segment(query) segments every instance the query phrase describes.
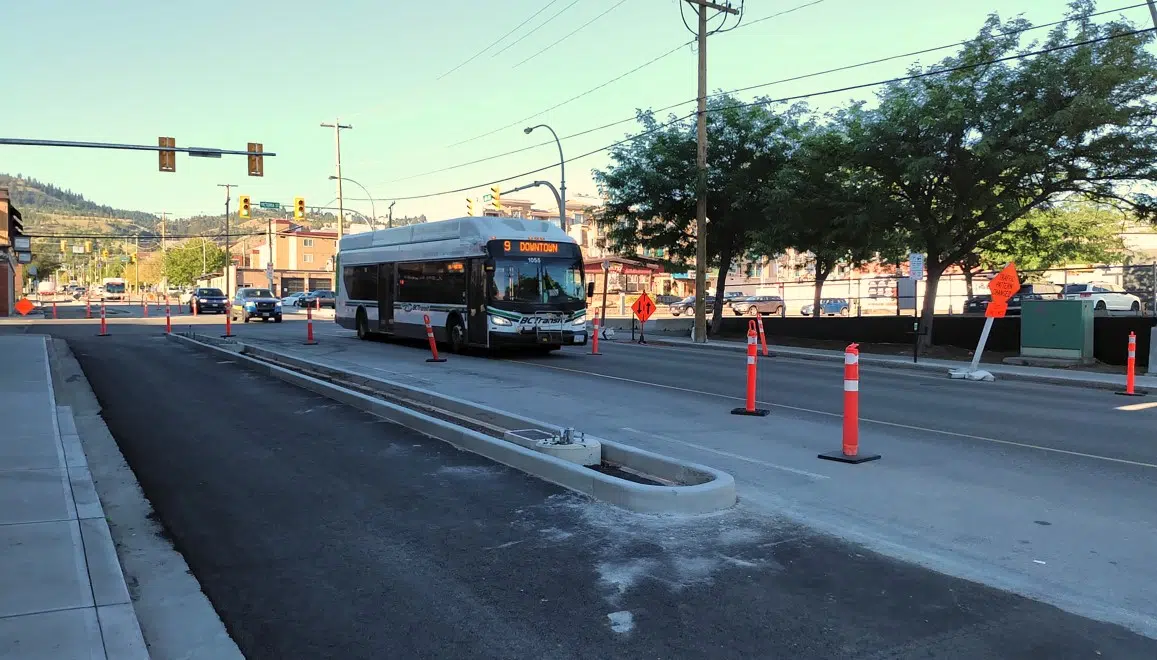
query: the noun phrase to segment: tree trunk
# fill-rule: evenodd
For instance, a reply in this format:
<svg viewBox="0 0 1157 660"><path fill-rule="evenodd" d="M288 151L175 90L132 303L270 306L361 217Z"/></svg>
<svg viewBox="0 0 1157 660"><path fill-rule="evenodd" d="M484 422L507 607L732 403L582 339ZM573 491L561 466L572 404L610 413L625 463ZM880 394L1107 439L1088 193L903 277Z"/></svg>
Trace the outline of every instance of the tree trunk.
<svg viewBox="0 0 1157 660"><path fill-rule="evenodd" d="M933 263L926 265L926 286L924 302L921 317L920 330L924 333L919 337L918 350L924 353L932 344L932 337L936 295L939 281L947 264Z"/></svg>
<svg viewBox="0 0 1157 660"><path fill-rule="evenodd" d="M974 271L966 264L963 265L963 270L966 286L966 298L969 299L973 298L973 290Z"/></svg>
<svg viewBox="0 0 1157 660"><path fill-rule="evenodd" d="M721 245L719 275L716 288L714 309L712 313L709 326L708 335L716 335L721 328L723 316L724 298L727 277L733 257L733 250L730 244Z"/></svg>
<svg viewBox="0 0 1157 660"><path fill-rule="evenodd" d="M816 269L814 294L813 299L813 309L812 316L816 318L822 316L821 302L823 285L830 273L830 269L825 270L820 268L818 263Z"/></svg>

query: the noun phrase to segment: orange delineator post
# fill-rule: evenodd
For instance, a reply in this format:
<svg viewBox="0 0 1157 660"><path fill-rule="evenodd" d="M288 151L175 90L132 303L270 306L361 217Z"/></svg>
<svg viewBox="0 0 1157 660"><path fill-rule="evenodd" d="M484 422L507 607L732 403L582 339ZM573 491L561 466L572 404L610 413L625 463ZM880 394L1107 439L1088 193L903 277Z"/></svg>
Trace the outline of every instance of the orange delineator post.
<svg viewBox="0 0 1157 660"><path fill-rule="evenodd" d="M171 334L172 330L171 321L171 307L166 300L166 334Z"/></svg>
<svg viewBox="0 0 1157 660"><path fill-rule="evenodd" d="M749 324L747 339L747 375L745 407L732 409L731 414L753 416L765 416L769 414L769 409L758 409L754 406L756 401L757 361L757 336L756 323L753 319Z"/></svg>
<svg viewBox="0 0 1157 660"><path fill-rule="evenodd" d="M225 334L222 336L225 338L230 338L234 336L231 331L231 303L226 301L226 305Z"/></svg>
<svg viewBox="0 0 1157 660"><path fill-rule="evenodd" d="M1128 339L1127 368L1126 377L1126 390L1123 392L1117 392L1117 394L1131 396L1143 396L1148 392L1142 391L1136 391L1135 386L1136 341L1136 336L1135 332L1130 332ZM1153 350L1152 346L1149 350Z"/></svg>
<svg viewBox="0 0 1157 660"><path fill-rule="evenodd" d="M108 336L105 305L103 299L101 300L100 315L100 331L97 336Z"/></svg>
<svg viewBox="0 0 1157 660"><path fill-rule="evenodd" d="M304 344L307 345L315 345L318 343L314 338L312 318L312 307L306 306L307 314L307 338Z"/></svg>
<svg viewBox="0 0 1157 660"><path fill-rule="evenodd" d="M429 316L424 313L423 318L430 347L433 357L426 360L428 362L445 362L446 358L440 358L438 354L436 342L432 328Z"/></svg>
<svg viewBox="0 0 1157 660"><path fill-rule="evenodd" d="M594 315L593 322L592 355L601 355L598 349L600 326L599 312L596 310Z"/></svg>
<svg viewBox="0 0 1157 660"><path fill-rule="evenodd" d="M142 298L143 317L147 318L149 315L149 307L147 297L147 295L143 295Z"/></svg>
<svg viewBox="0 0 1157 660"><path fill-rule="evenodd" d="M58 317L57 304L55 300L54 300L52 304L53 305L52 309L53 319L57 319Z"/></svg>
<svg viewBox="0 0 1157 660"><path fill-rule="evenodd" d="M844 395L844 409L842 431L842 451L818 455L822 459L854 464L880 459L880 455L861 455L858 450L859 442L858 424L859 404L858 398L859 390L859 355L858 344L852 343L845 350Z"/></svg>
<svg viewBox="0 0 1157 660"><path fill-rule="evenodd" d="M85 299L86 307L86 319L91 319L92 317L91 306L91 302L90 298L86 295Z"/></svg>
<svg viewBox="0 0 1157 660"><path fill-rule="evenodd" d="M762 353L765 358L769 355L763 323L762 318L762 314L757 310L756 310L758 334L762 349Z"/></svg>

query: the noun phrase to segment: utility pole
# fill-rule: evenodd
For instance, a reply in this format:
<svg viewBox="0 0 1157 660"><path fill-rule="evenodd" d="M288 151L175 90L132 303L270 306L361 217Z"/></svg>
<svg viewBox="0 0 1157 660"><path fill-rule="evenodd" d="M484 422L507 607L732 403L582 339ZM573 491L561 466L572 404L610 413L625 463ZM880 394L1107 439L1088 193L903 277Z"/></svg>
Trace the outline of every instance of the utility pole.
<svg viewBox="0 0 1157 660"><path fill-rule="evenodd" d="M1157 4L1155 4L1155 0L1147 0L1148 6L1155 29L1157 29Z"/></svg>
<svg viewBox="0 0 1157 660"><path fill-rule="evenodd" d="M396 202L397 201L392 201L388 208L388 222L387 226L391 228L393 227L392 221L392 210ZM1154 281L1157 282L1157 280ZM1154 285L1157 286L1157 284Z"/></svg>
<svg viewBox="0 0 1157 660"><path fill-rule="evenodd" d="M271 215L267 217L267 277L269 290L273 291L274 283L273 273L274 267L274 248L272 228L272 220Z"/></svg>
<svg viewBox="0 0 1157 660"><path fill-rule="evenodd" d="M697 153L696 255L696 288L694 338L695 343L705 343L707 339L706 312L705 302L706 298L707 236L706 218L707 204L707 134L706 127L707 67L708 8L726 14L739 14L738 10L706 0L685 0L690 4L695 5L698 16L697 40L698 48ZM721 269L720 277L726 278L726 274ZM723 301L716 301L717 306Z"/></svg>
<svg viewBox="0 0 1157 660"><path fill-rule="evenodd" d="M345 125L341 124L339 119L335 118L334 124L321 123L321 127L334 128L336 155L336 171L337 193L339 208L339 213L337 237L339 244L344 234L344 201L342 187L341 153L340 132L343 129L353 129L352 125Z"/></svg>
<svg viewBox="0 0 1157 660"><path fill-rule="evenodd" d="M225 211L224 219L225 231L225 241L226 263L224 267L225 285L225 294L227 298L232 299L232 294L230 290L230 268L232 264L230 248L230 212L231 190L237 184L218 184L218 187L222 187L226 189Z"/></svg>

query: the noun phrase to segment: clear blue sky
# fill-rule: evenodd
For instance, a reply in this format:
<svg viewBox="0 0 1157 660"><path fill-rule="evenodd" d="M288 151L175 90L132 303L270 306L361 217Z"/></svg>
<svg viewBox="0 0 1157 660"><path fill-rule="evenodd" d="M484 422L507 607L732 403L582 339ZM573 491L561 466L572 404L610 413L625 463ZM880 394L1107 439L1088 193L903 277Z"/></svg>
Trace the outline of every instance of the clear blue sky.
<svg viewBox="0 0 1157 660"><path fill-rule="evenodd" d="M264 178L247 177L243 157L209 160L177 155L177 173L159 173L154 153L0 146L0 172L21 173L80 192L97 202L124 208L184 214L222 211L223 191L214 184L235 183L253 198L288 203L298 195L319 206L335 198L333 132L318 125L338 117L355 128L342 134L344 175L368 187L382 216L390 199L474 185L558 162L554 144L488 162L403 181L399 179L542 142L549 134L524 135L519 125L459 146L448 146L529 116L616 76L691 39L679 16L679 0L627 0L594 23L524 64L518 64L620 2L616 0L558 0L519 32L447 77L436 79L523 21L549 0L447 0L411 3L351 0L323 3L301 0L203 0L194 3L147 0L41 0L8 3L4 10L6 101L0 111L3 136L153 144L158 136L175 136L178 145L243 149L250 140L280 155L266 160ZM1061 18L1067 5L1061 0L970 0L932 5L925 0L825 0L813 6L710 39L709 88L731 89L966 39L973 35L991 10L1041 23ZM531 121L550 124L563 136L631 116L638 107L660 107L695 97L696 55L688 46L629 77ZM913 61L898 61L761 89L778 98L900 75ZM426 213L432 220L464 215L464 192L396 203L395 215ZM568 165L570 197L596 193L589 171L608 163L604 153ZM563 142L567 156L588 152L624 136L635 125L625 124ZM747 20L753 21L811 0L747 0ZM492 54L573 2L559 17L499 55ZM872 95L867 92L816 99L817 108ZM1149 22L1146 8L1124 12L1140 25ZM1130 5L1130 0L1101 0L1100 10ZM358 187L346 184L346 197L366 197ZM369 213L369 202L349 201L346 206ZM548 207L549 193L526 195ZM557 168L538 176L557 181ZM924 65L938 61L940 54L924 56ZM532 178L504 183L507 190Z"/></svg>

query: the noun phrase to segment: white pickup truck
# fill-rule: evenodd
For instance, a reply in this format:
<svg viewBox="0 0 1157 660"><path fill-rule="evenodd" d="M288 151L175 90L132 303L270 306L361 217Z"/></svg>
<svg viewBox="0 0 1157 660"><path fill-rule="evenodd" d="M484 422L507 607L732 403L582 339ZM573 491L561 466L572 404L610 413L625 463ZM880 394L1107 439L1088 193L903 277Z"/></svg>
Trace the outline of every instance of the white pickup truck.
<svg viewBox="0 0 1157 660"><path fill-rule="evenodd" d="M1141 298L1126 292L1118 285L1096 282L1094 283L1067 284L1064 288L1063 298L1067 300L1092 300L1094 310L1111 311L1131 311L1139 314L1142 308Z"/></svg>

